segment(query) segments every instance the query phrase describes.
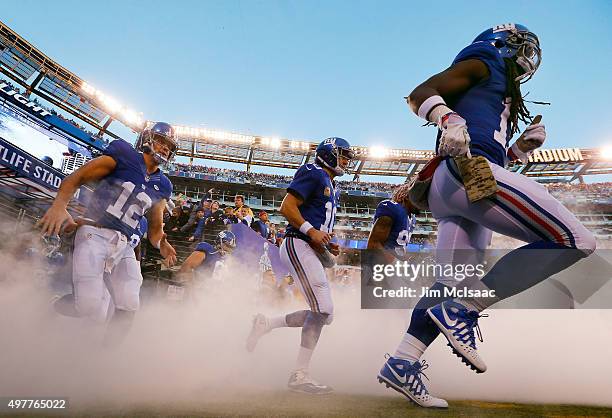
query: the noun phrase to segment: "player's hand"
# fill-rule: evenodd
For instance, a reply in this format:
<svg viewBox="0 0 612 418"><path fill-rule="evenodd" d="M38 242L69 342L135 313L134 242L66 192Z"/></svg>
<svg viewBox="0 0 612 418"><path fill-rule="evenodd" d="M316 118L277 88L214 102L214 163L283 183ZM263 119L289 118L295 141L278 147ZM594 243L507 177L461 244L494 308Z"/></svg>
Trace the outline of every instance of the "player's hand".
<svg viewBox="0 0 612 418"><path fill-rule="evenodd" d="M307 231L307 234L310 238L312 242L313 243L318 246L325 246L329 244L331 240L331 235L325 232L319 230L314 227Z"/></svg>
<svg viewBox="0 0 612 418"><path fill-rule="evenodd" d="M160 253L164 259L164 263L167 267L171 267L176 263L177 259L176 255L176 251L168 241L164 238L160 244Z"/></svg>
<svg viewBox="0 0 612 418"><path fill-rule="evenodd" d="M442 131L439 143L438 151L441 156L449 156L454 157L466 155L470 159L471 155L469 147L470 145L470 138L467 130L466 121L456 113L450 113L450 114L443 116L439 124Z"/></svg>
<svg viewBox="0 0 612 418"><path fill-rule="evenodd" d="M77 227L77 225L65 207L52 205L47 211L41 219L37 222L36 226L40 226L42 234L46 236L51 235L59 235L63 225L68 231Z"/></svg>
<svg viewBox="0 0 612 418"><path fill-rule="evenodd" d="M337 256L340 254L340 248L339 244L331 242L330 243L328 246L329 250L332 255Z"/></svg>
<svg viewBox="0 0 612 418"><path fill-rule="evenodd" d="M529 153L542 146L545 141L546 137L545 125L541 123L536 123L530 125L525 129L523 133L517 140L517 145L522 152Z"/></svg>

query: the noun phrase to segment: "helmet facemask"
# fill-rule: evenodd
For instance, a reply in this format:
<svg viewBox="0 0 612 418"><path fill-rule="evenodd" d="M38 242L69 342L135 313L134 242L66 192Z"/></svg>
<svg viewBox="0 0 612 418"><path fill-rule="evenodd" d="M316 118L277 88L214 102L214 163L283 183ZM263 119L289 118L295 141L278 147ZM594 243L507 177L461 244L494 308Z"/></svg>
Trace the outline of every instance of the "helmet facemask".
<svg viewBox="0 0 612 418"><path fill-rule="evenodd" d="M153 156L157 164L164 166L164 167L173 160L177 150L176 144L174 140L160 134L148 131L144 133L142 150L147 153ZM167 146L170 151L167 158L160 153L155 151L156 145Z"/></svg>
<svg viewBox="0 0 612 418"><path fill-rule="evenodd" d="M536 35L530 32L517 32L505 42L508 47L517 50L514 58L519 67L525 72L514 80L524 83L530 79L540 66L542 54L538 39Z"/></svg>
<svg viewBox="0 0 612 418"><path fill-rule="evenodd" d="M349 148L339 147L334 144L332 150L332 155L335 159L336 163L333 167L318 156L317 161L334 172L337 176L341 176L345 174L350 172L349 168L351 161L355 158L355 153ZM340 158L344 158L348 160L346 166L347 167L340 167Z"/></svg>

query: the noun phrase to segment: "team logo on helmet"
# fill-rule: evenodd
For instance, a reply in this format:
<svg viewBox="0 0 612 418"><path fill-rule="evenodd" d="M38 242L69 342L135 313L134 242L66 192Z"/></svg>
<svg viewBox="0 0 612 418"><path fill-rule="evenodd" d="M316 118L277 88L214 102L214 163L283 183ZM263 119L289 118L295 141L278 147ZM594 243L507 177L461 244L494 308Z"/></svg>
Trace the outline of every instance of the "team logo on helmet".
<svg viewBox="0 0 612 418"><path fill-rule="evenodd" d="M505 58L513 58L523 71L523 74L517 77L515 81L525 82L530 79L540 66L542 54L538 37L526 27L520 24L508 23L506 24L498 25L481 33L473 42L488 42L497 48L501 56Z"/></svg>
<svg viewBox="0 0 612 418"><path fill-rule="evenodd" d="M158 122L146 128L140 133L136 143L136 149L145 153L152 155L157 163L164 166L173 160L177 150L177 141L174 128L166 122ZM162 146L166 146L169 151L166 155L162 154Z"/></svg>
<svg viewBox="0 0 612 418"><path fill-rule="evenodd" d="M221 231L217 236L217 247L222 253L229 252L231 253L236 247L236 237L234 233L230 231Z"/></svg>
<svg viewBox="0 0 612 418"><path fill-rule="evenodd" d="M348 169L352 159L355 157L354 151L351 150L350 145L345 139L337 137L330 137L322 141L316 149L316 162L332 170L336 175L340 176L344 174ZM348 161L345 165L341 166L340 161L340 156Z"/></svg>

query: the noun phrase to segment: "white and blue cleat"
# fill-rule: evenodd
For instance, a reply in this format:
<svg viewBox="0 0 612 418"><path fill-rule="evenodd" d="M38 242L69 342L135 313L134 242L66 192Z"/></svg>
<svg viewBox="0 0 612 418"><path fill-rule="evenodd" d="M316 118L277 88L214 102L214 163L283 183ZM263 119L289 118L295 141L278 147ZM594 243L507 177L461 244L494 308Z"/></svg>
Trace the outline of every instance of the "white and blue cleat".
<svg viewBox="0 0 612 418"><path fill-rule="evenodd" d="M431 396L422 380L421 376L426 376L423 372L428 366L424 360L421 364L418 360L413 363L407 360L392 357L388 355L387 360L381 369L377 377L379 382L395 390L406 397L416 405L427 408L448 408L448 404L445 400Z"/></svg>
<svg viewBox="0 0 612 418"><path fill-rule="evenodd" d="M322 384L310 377L308 370L304 369L297 369L291 373L288 383L288 388L294 392L315 395L325 395L333 392L333 388L327 385Z"/></svg>
<svg viewBox="0 0 612 418"><path fill-rule="evenodd" d="M476 346L474 330L475 328L481 342L483 341L478 324L478 319L487 315L481 315L476 311L470 311L463 305L450 299L427 310L429 316L446 338L454 354L461 358L462 361L477 373L482 373L487 370L487 366L478 354Z"/></svg>

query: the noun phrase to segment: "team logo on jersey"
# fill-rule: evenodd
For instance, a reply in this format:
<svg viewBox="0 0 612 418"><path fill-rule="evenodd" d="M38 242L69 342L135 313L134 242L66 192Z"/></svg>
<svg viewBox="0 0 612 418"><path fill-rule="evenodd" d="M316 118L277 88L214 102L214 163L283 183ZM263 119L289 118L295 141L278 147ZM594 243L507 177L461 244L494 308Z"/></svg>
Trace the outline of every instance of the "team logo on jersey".
<svg viewBox="0 0 612 418"><path fill-rule="evenodd" d="M147 187L143 184L142 183L141 187L144 191L146 188Z"/></svg>
<svg viewBox="0 0 612 418"><path fill-rule="evenodd" d="M157 191L159 191L159 189L158 185L154 185L154 189Z"/></svg>
<svg viewBox="0 0 612 418"><path fill-rule="evenodd" d="M324 191L324 195L327 197L330 197L331 193L331 189L329 187L325 187Z"/></svg>

